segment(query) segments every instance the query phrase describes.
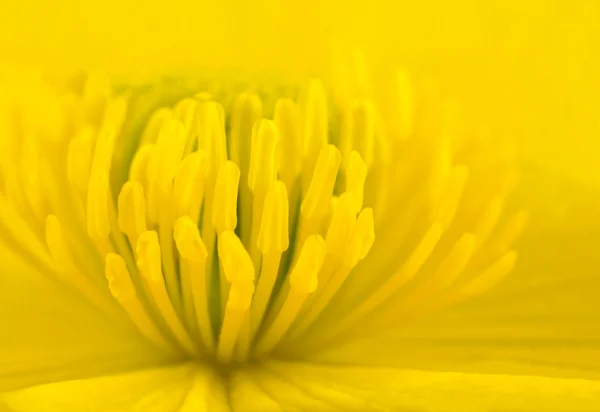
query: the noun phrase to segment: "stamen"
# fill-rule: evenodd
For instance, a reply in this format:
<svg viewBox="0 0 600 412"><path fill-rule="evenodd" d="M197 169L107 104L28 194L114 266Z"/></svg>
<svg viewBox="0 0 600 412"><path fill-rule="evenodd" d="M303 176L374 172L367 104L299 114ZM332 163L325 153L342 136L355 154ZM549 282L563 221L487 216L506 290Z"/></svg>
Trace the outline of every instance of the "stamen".
<svg viewBox="0 0 600 412"><path fill-rule="evenodd" d="M413 320L492 288L514 267L517 254L512 250L528 219L524 210L504 221L503 207L519 178L510 152L498 162L491 137L470 136L434 90L416 93L408 73L398 70L388 91L380 95L361 53L356 53L330 87L314 79L293 99L277 97L278 87L249 86L247 90L211 83L207 90L186 95L173 106L157 108L143 126L140 121L155 100L138 106L150 91L114 94L108 77L101 74L89 76L82 92L71 91L63 96L41 76L28 85L25 97L0 99L0 127L8 139L0 139L0 235L50 273L114 317L123 317L118 302L141 332L160 347L192 357L209 356L224 364L265 357L276 349L278 356L301 355L337 340L400 325L397 318ZM114 300L90 278L101 263ZM425 103L415 116L415 101ZM336 98L330 111L329 93ZM137 149L127 164L132 147Z"/></svg>
<svg viewBox="0 0 600 412"><path fill-rule="evenodd" d="M253 134L252 149L250 157L250 166L248 176L248 185L253 195L253 202L252 206L253 212L252 225L250 243L250 252L257 267L259 263L259 255L258 250L255 246L260 228L259 224L262 214L264 199L267 191L275 181L277 172L276 167L276 152L278 140L278 132L274 122L266 120L261 120L257 125L255 134Z"/></svg>
<svg viewBox="0 0 600 412"><path fill-rule="evenodd" d="M222 106L212 101L206 101L200 103L197 110L197 118L198 148L206 153L209 167L209 177L213 183L222 164L227 158L227 150L224 119L222 112Z"/></svg>
<svg viewBox="0 0 600 412"><path fill-rule="evenodd" d="M87 206L87 227L89 236L96 241L101 242L107 242L110 231L110 225L108 208L109 206L109 186L108 177L104 174L100 172L94 172L91 177L89 183Z"/></svg>
<svg viewBox="0 0 600 412"><path fill-rule="evenodd" d="M354 194L346 192L339 197L326 236L325 240L327 248L327 254L332 256L336 260L343 257L356 222L356 210L355 212L356 200Z"/></svg>
<svg viewBox="0 0 600 412"><path fill-rule="evenodd" d="M415 276L430 256L441 237L443 232L443 225L439 222L435 222L425 234L415 249L403 265L388 281L383 284L373 293L366 297L364 301L354 307L350 312L345 315L343 319L325 333L318 339L325 341L340 334L345 331L357 321L380 306L392 296L405 284Z"/></svg>
<svg viewBox="0 0 600 412"><path fill-rule="evenodd" d="M376 117L374 103L370 100L366 99L358 102L352 110L352 121L351 148L358 152L368 167L372 165L374 158L376 123Z"/></svg>
<svg viewBox="0 0 600 412"><path fill-rule="evenodd" d="M162 200L170 193L170 185L176 173L183 153L185 142L185 130L183 124L177 120L163 122L156 145L148 161L147 177L148 185L147 190L148 212L149 221L151 225L157 225L159 218L159 211L161 210Z"/></svg>
<svg viewBox="0 0 600 412"><path fill-rule="evenodd" d="M173 120L173 111L168 108L160 108L153 113L148 122L145 129L141 139L140 140L140 147L143 147L147 145L155 145L159 137L160 132L164 124Z"/></svg>
<svg viewBox="0 0 600 412"><path fill-rule="evenodd" d="M298 324L294 329L294 336L301 336L313 323L329 303L346 280L348 276L357 263L367 255L373 244L375 238L374 229L374 221L372 209L368 208L363 210L353 226L352 231L346 239L347 247L343 249L343 258L340 266L336 268L335 272L331 278L325 280L325 284L316 293L307 311Z"/></svg>
<svg viewBox="0 0 600 412"><path fill-rule="evenodd" d="M323 263L325 255L325 243L322 237L318 235L312 235L306 239L301 251L297 262L294 268L290 274L290 285L289 292L280 311L278 311L274 319L263 335L259 339L256 348L256 356L262 356L271 351L279 342L291 326L309 294L315 291L317 287L317 275Z"/></svg>
<svg viewBox="0 0 600 412"><path fill-rule="evenodd" d="M245 184L248 180L250 166L252 161L248 156L254 149L254 129L256 124L262 116L263 109L261 100L255 93L241 93L235 99L231 112L231 128L228 141L230 158L240 167L240 175L243 183L240 187L240 191L239 195L241 208L240 213L240 217L241 225L239 229L240 235L245 244L250 241L252 220L252 214L250 188Z"/></svg>
<svg viewBox="0 0 600 412"><path fill-rule="evenodd" d="M90 126L82 129L71 141L69 145L67 157L67 173L69 181L84 198L87 194L87 189L90 177L90 173L94 143L94 131Z"/></svg>
<svg viewBox="0 0 600 412"><path fill-rule="evenodd" d="M255 277L254 267L246 249L238 237L231 231L225 231L219 235L218 244L218 252L222 267L226 278L229 283L237 283L241 284L245 282L253 281Z"/></svg>
<svg viewBox="0 0 600 412"><path fill-rule="evenodd" d="M161 252L157 233L153 231L147 231L140 236L137 246L138 267L152 296L154 303L163 317L169 328L181 346L188 352L194 354L199 353L188 334L181 322L170 299L166 289L165 282L162 271Z"/></svg>
<svg viewBox="0 0 600 412"><path fill-rule="evenodd" d="M515 240L519 238L523 231L529 218L529 211L525 210L521 210L513 216L513 217L506 226L500 241L499 243L503 249L511 246Z"/></svg>
<svg viewBox="0 0 600 412"><path fill-rule="evenodd" d="M280 178L285 184L290 194L302 168L302 143L300 129L300 115L298 107L291 99L281 99L276 102L274 117L275 124L280 136L278 170L279 168Z"/></svg>
<svg viewBox="0 0 600 412"><path fill-rule="evenodd" d="M240 175L240 171L237 165L231 161L226 161L221 167L217 175L214 195L212 221L219 235L226 231L233 231L237 225L237 200Z"/></svg>
<svg viewBox="0 0 600 412"><path fill-rule="evenodd" d="M475 231L477 243L479 247L485 243L495 227L500 217L504 204L502 197L494 197L484 212Z"/></svg>
<svg viewBox="0 0 600 412"><path fill-rule="evenodd" d="M312 179L313 169L316 173L315 165L321 153L323 146L327 145L328 139L328 116L327 99L323 85L319 80L313 79L309 83L300 104L300 110L302 123L303 152L304 156L302 173L303 185L303 192L307 190Z"/></svg>
<svg viewBox="0 0 600 412"><path fill-rule="evenodd" d="M462 274L470 260L475 249L476 239L474 234L466 233L456 243L453 248L442 261L432 276L427 279L423 285L419 287L398 305L394 306L394 309L389 311L395 313L396 315L404 310L409 310L416 304L421 304L425 306L430 303L432 295L448 287Z"/></svg>
<svg viewBox="0 0 600 412"><path fill-rule="evenodd" d="M204 244L201 239L197 225L187 216L178 219L175 225L174 238L180 255L182 259L180 263L180 268L182 280L182 292L186 309L185 313L189 316L194 312L197 327L205 347L205 350L210 353L214 350L214 340L212 326L210 320L207 291L206 264L208 254ZM190 318L190 323L194 322Z"/></svg>
<svg viewBox="0 0 600 412"><path fill-rule="evenodd" d="M227 151L224 118L222 106L212 101L202 99L197 109L198 149L203 151L206 155L208 173L206 182L204 206L202 221L202 237L208 251L214 251L216 238L215 228L213 223L214 193L218 173L222 165L227 159ZM208 290L217 290L217 286L212 284L215 279L211 276L213 272L213 261L214 253L209 253L206 270L209 279ZM221 278L220 282L222 294L226 292L226 284ZM218 308L218 295L212 298L210 302Z"/></svg>
<svg viewBox="0 0 600 412"><path fill-rule="evenodd" d="M437 202L440 197L444 196L444 189L447 193L449 185L452 185L455 178L450 176L452 172L456 175L456 170L452 170L452 153L449 135L443 134L434 140L433 144L430 176L429 181L431 197Z"/></svg>
<svg viewBox="0 0 600 412"><path fill-rule="evenodd" d="M251 307L251 333L250 340L254 339L266 311L277 276L282 253L288 249L289 243L288 223L289 215L289 207L287 193L284 183L280 181L276 181L267 194L265 200L260 230L257 243L262 256L262 265Z"/></svg>
<svg viewBox="0 0 600 412"><path fill-rule="evenodd" d="M525 210L521 210L512 216L501 232L494 238L490 239L491 246L481 249L475 258L472 266L477 267L487 264L499 255L507 252L512 247L514 242L519 238L522 233L529 218L529 211Z"/></svg>
<svg viewBox="0 0 600 412"><path fill-rule="evenodd" d="M58 273L61 281L75 288L80 292L93 304L108 314L117 318L119 314L97 287L78 270L78 266L74 259L61 224L55 215L49 215L46 220L46 242L51 256L58 268Z"/></svg>
<svg viewBox="0 0 600 412"><path fill-rule="evenodd" d="M138 182L130 182L125 183L118 198L118 221L120 230L126 234L132 247L135 247L141 234L147 230L146 223L146 202L142 185Z"/></svg>
<svg viewBox="0 0 600 412"><path fill-rule="evenodd" d="M449 173L445 184L441 194L434 207L432 217L432 221L440 221L447 230L455 215L467 180L469 175L469 170L464 166L455 166Z"/></svg>
<svg viewBox="0 0 600 412"><path fill-rule="evenodd" d="M238 237L232 231L226 231L219 236L218 251L225 277L232 287L228 289L228 295L224 309L224 317L219 342L218 357L224 361L230 361L233 354L234 346L240 333L243 323L247 323L243 336L243 344L247 345L249 341L249 325L246 312L250 305L254 288L255 271L251 258Z"/></svg>
<svg viewBox="0 0 600 412"><path fill-rule="evenodd" d="M186 98L177 103L174 109L174 117L181 121L184 126L185 132L185 139L184 154L187 154L191 152L196 143L196 139L197 135L195 130L196 112L199 103L195 100L190 98Z"/></svg>
<svg viewBox="0 0 600 412"><path fill-rule="evenodd" d="M127 99L124 97L116 97L108 102L103 121L98 133L92 164L92 172L104 173L108 175L113 155L115 141L125 119L127 108Z"/></svg>
<svg viewBox="0 0 600 412"><path fill-rule="evenodd" d="M505 254L491 266L481 274L473 279L472 281L459 291L461 298L466 298L480 294L490 289L503 279L513 268L516 262L518 254L514 251L510 251Z"/></svg>
<svg viewBox="0 0 600 412"><path fill-rule="evenodd" d="M233 161L226 161L221 167L217 176L214 195L213 214L212 222L219 237L219 245L223 242L228 245L228 236L225 240L221 240L221 235L234 230L237 225L237 200L240 175L239 167ZM225 275L221 270L220 283L221 309L224 310L229 290L229 285Z"/></svg>
<svg viewBox="0 0 600 412"><path fill-rule="evenodd" d="M278 140L278 132L274 121L263 120L258 123L257 132L253 137L248 178L248 185L254 194L266 192L274 181L276 176L276 151Z"/></svg>
<svg viewBox="0 0 600 412"><path fill-rule="evenodd" d="M129 174L129 181L135 181L140 182L146 191L147 188L147 181L148 167L149 163L155 149L155 144L146 144L148 145L141 146L136 153L132 161Z"/></svg>
<svg viewBox="0 0 600 412"><path fill-rule="evenodd" d="M364 196L364 187L367 174L367 165L357 151L352 151L345 167L346 181L346 192L351 193L355 202L355 213L358 213L362 209Z"/></svg>
<svg viewBox="0 0 600 412"><path fill-rule="evenodd" d="M338 149L332 145L327 145L321 150L306 194L301 205L301 216L299 241L303 242L309 234L314 233L318 228L322 218L327 214L341 160L341 155Z"/></svg>
<svg viewBox="0 0 600 412"><path fill-rule="evenodd" d="M161 347L170 350L170 346L161 334L148 314L137 296L124 260L118 255L111 253L106 256L105 265L105 275L108 281L111 292L114 297L126 311L133 322L140 331L152 341Z"/></svg>
<svg viewBox="0 0 600 412"><path fill-rule="evenodd" d="M248 309L251 303L254 286L253 282L246 279L238 282L233 282L230 290L218 344L217 355L219 360L224 363L228 363L232 360L234 348Z"/></svg>
<svg viewBox="0 0 600 412"><path fill-rule="evenodd" d="M175 176L173 186L173 196L175 203L175 210L176 216L189 216L193 222L199 222L201 208L204 196L208 165L203 151L197 151L187 156L182 162Z"/></svg>
<svg viewBox="0 0 600 412"><path fill-rule="evenodd" d="M442 262L439 266L436 272L431 279L429 283L436 287L436 289L442 289L452 284L455 280L463 271L467 265L474 251L476 240L476 236L470 233L466 233L461 237L452 250Z"/></svg>

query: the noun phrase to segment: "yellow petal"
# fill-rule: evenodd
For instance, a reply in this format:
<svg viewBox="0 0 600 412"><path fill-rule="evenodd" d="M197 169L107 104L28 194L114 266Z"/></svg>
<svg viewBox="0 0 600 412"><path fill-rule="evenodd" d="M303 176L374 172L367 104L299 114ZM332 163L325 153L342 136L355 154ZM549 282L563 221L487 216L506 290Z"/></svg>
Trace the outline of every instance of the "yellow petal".
<svg viewBox="0 0 600 412"><path fill-rule="evenodd" d="M84 299L80 292L62 284L53 277L53 273L33 265L28 261L12 253L11 249L0 243L2 270L0 277L0 391L60 380L80 378L121 371L163 362L168 358L133 329L125 317L111 318Z"/></svg>
<svg viewBox="0 0 600 412"><path fill-rule="evenodd" d="M20 412L36 411L61 412L100 411L105 412L148 411L146 412L179 411L189 391L197 391L193 377L194 369L189 365L184 365L157 369L150 369L107 376L45 384L0 395L0 410L3 404L7 406L9 411ZM198 397L202 400L202 394L194 393ZM209 410L199 408L198 411Z"/></svg>
<svg viewBox="0 0 600 412"><path fill-rule="evenodd" d="M549 378L529 375L513 376L509 375L426 371L414 369L376 368L346 366L342 367L314 364L275 362L267 365L270 374L294 385L316 398L329 404L324 410L385 410L389 411L410 410L437 411L538 411L542 410L565 411L576 409L582 411L594 411L600 400L600 382L595 380ZM286 400L286 393L281 392L277 397Z"/></svg>

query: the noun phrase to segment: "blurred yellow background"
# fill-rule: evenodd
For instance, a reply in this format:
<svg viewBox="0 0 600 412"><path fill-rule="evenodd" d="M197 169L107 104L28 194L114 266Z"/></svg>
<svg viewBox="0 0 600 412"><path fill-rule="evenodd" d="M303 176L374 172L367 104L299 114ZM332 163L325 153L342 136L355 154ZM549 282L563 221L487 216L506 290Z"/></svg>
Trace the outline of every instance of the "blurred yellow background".
<svg viewBox="0 0 600 412"><path fill-rule="evenodd" d="M460 97L486 108L493 131L519 137L527 156L589 182L600 184L600 168L597 164L600 153L600 122L598 98L600 90L600 3L596 0L558 0L354 1L328 1L312 0L295 2L282 0L133 2L112 0L101 2L66 0L48 1L26 0L1 0L0 5L0 58L6 62L49 67L100 67L115 72L154 71L197 65L272 67L301 72L319 72L326 63L332 46L353 46L363 48L372 65L396 63L434 71Z"/></svg>

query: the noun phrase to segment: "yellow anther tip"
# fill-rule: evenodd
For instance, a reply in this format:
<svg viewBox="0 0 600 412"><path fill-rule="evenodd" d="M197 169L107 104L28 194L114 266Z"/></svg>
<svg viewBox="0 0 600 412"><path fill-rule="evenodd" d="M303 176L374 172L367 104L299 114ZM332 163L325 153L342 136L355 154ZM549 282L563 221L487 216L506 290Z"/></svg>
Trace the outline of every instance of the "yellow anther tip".
<svg viewBox="0 0 600 412"><path fill-rule="evenodd" d="M155 146L154 144L145 144L139 148L135 155L131 164L129 175L129 180L134 181L144 182L147 177L147 171L149 162L152 157Z"/></svg>
<svg viewBox="0 0 600 412"><path fill-rule="evenodd" d="M374 217L373 210L370 208L365 208L358 216L353 232L350 238L350 243L345 258L345 265L353 266L367 256L375 240Z"/></svg>
<svg viewBox="0 0 600 412"><path fill-rule="evenodd" d="M290 275L290 286L299 292L308 294L314 292L318 285L318 280L317 276L325 257L325 241L320 235L311 235L306 240L303 245L297 262Z"/></svg>
<svg viewBox="0 0 600 412"><path fill-rule="evenodd" d="M266 195L263 212L260 231L258 235L257 242L258 249L263 253L280 252L286 251L289 246L289 231L288 227L289 209L287 190L285 184L280 181L276 181Z"/></svg>
<svg viewBox="0 0 600 412"><path fill-rule="evenodd" d="M118 300L128 300L135 297L135 291L131 282L129 273L125 262L121 256L114 253L108 253L105 259L105 276L108 281L111 292Z"/></svg>
<svg viewBox="0 0 600 412"><path fill-rule="evenodd" d="M213 223L217 229L217 233L234 230L237 225L237 199L240 176L240 170L237 164L232 161L227 161L221 165L218 172L215 189L213 215Z"/></svg>
<svg viewBox="0 0 600 412"><path fill-rule="evenodd" d="M367 173L367 166L365 162L362 158L360 154L355 150L353 150L350 154L349 159L348 157L347 167L353 170L355 170L361 172L365 174Z"/></svg>
<svg viewBox="0 0 600 412"><path fill-rule="evenodd" d="M118 222L120 230L129 235L137 235L145 230L146 215L144 191L141 183L134 181L128 181L123 186L118 198Z"/></svg>
<svg viewBox="0 0 600 412"><path fill-rule="evenodd" d="M151 184L157 182L167 186L171 184L182 156L186 139L186 134L185 127L180 120L173 118L164 121L160 130L155 150L150 158L148 163L147 178Z"/></svg>
<svg viewBox="0 0 600 412"><path fill-rule="evenodd" d="M137 251L143 254L149 251L153 248L159 246L158 235L156 231L147 231L142 233L138 241L137 247Z"/></svg>
<svg viewBox="0 0 600 412"><path fill-rule="evenodd" d="M219 104L211 100L210 96L209 98L203 99L199 99L200 103L198 109L198 113L196 125L198 131L202 136L205 132L219 123L220 119L220 115Z"/></svg>
<svg viewBox="0 0 600 412"><path fill-rule="evenodd" d="M309 216L324 215L327 211L335 182L340 165L341 159L341 152L333 145L329 144L321 149L308 190L307 194L302 203L301 208L302 214Z"/></svg>
<svg viewBox="0 0 600 412"><path fill-rule="evenodd" d="M183 121L185 117L190 111L194 111L198 103L196 100L189 98L185 98L178 102L174 108L174 112L178 119Z"/></svg>
<svg viewBox="0 0 600 412"><path fill-rule="evenodd" d="M376 126L376 113L375 106L370 99L362 99L355 102L352 109L352 145L357 150L368 165L372 164L374 155Z"/></svg>
<svg viewBox="0 0 600 412"><path fill-rule="evenodd" d="M355 212L358 213L363 205L365 180L368 172L367 165L358 152L352 151L348 159L346 166L346 191L353 193L355 200Z"/></svg>
<svg viewBox="0 0 600 412"><path fill-rule="evenodd" d="M356 213L355 209L356 201L352 193L345 192L340 196L336 202L330 226L329 227L325 239L327 247L327 252L335 256L342 257L343 252L346 248L349 239L356 221Z"/></svg>
<svg viewBox="0 0 600 412"><path fill-rule="evenodd" d="M251 151L250 164L248 176L248 185L253 192L259 189L266 190L271 182L276 178L276 148L279 137L277 128L274 121L263 119L258 121L253 130L253 135Z"/></svg>
<svg viewBox="0 0 600 412"><path fill-rule="evenodd" d="M265 145L270 145L275 143L278 138L278 134L276 126L274 121L266 119L260 119L258 127L258 133L257 137L264 142Z"/></svg>
<svg viewBox="0 0 600 412"><path fill-rule="evenodd" d="M184 130L184 125L180 119L174 118L169 118L164 121L159 134L159 140L164 139L171 139L175 133L182 133Z"/></svg>
<svg viewBox="0 0 600 412"><path fill-rule="evenodd" d="M47 215L45 230L46 243L52 257L56 262L64 270L64 265L68 264L68 254L67 247L61 225L58 219L55 215Z"/></svg>
<svg viewBox="0 0 600 412"><path fill-rule="evenodd" d="M192 153L185 157L181 163L175 176L173 183L173 195L176 205L178 214L182 215L190 212L191 207L194 202L199 203L195 206L199 208L204 192L204 186L206 178L208 174L208 163L205 152L201 150Z"/></svg>
<svg viewBox="0 0 600 412"><path fill-rule="evenodd" d="M174 231L174 237L178 251L183 258L188 259L192 261L199 262L205 261L207 257L207 250L200 236L197 225L187 216L185 216L178 219L175 224Z"/></svg>
<svg viewBox="0 0 600 412"><path fill-rule="evenodd" d="M139 238L136 249L136 253L138 257L137 263L143 274L151 280L154 281L158 281L162 275L161 262L161 252L158 235L155 231L145 231Z"/></svg>
<svg viewBox="0 0 600 412"><path fill-rule="evenodd" d="M252 281L255 275L253 263L248 253L245 249L241 241L233 231L225 231L218 236L218 252L226 278L231 283L235 283Z"/></svg>
<svg viewBox="0 0 600 412"><path fill-rule="evenodd" d="M323 155L325 159L326 159L328 164L331 163L338 163L341 159L341 154L339 150L335 145L329 144L328 143L321 151L319 156Z"/></svg>
<svg viewBox="0 0 600 412"><path fill-rule="evenodd" d="M255 287L253 281L240 281L232 284L229 294L227 302L227 306L235 310L246 310L250 307Z"/></svg>
<svg viewBox="0 0 600 412"><path fill-rule="evenodd" d="M168 108L163 107L155 111L148 122L140 142L142 146L156 143L159 134L162 127L165 122L170 120L173 116L172 110Z"/></svg>

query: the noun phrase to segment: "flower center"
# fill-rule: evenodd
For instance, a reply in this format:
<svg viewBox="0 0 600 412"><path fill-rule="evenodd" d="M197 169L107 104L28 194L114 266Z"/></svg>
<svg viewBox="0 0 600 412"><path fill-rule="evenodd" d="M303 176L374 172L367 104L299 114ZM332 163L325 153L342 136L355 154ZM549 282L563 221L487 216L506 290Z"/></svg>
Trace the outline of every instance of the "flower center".
<svg viewBox="0 0 600 412"><path fill-rule="evenodd" d="M113 316L127 316L140 332L161 348L225 364L263 358L275 352L279 356L303 356L326 345L375 333L405 320L417 318L490 289L512 269L517 253L510 249L526 222L524 210L505 218L504 204L516 181L513 163L494 154L494 145L463 130L430 127L438 120L425 110L417 117L415 92L405 73L397 74L392 100L378 99L365 93L328 93L320 80L310 80L296 98L263 99L257 93L245 92L225 98L203 92L155 110L148 120L139 115L144 133L132 134L136 110L145 100L127 93L116 96L102 78L90 77L83 92L65 96L51 88L47 101L57 110L33 123L27 117L41 114L27 97L6 112L7 154L0 164L1 221L4 237L62 281L85 295L91 302Z"/></svg>

